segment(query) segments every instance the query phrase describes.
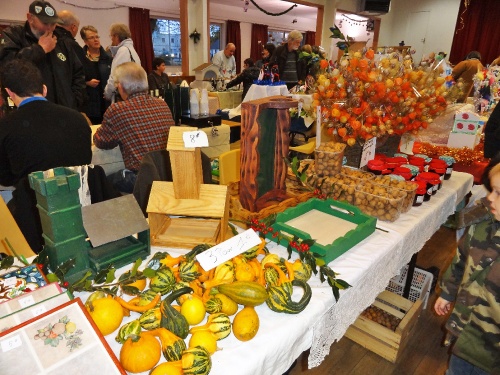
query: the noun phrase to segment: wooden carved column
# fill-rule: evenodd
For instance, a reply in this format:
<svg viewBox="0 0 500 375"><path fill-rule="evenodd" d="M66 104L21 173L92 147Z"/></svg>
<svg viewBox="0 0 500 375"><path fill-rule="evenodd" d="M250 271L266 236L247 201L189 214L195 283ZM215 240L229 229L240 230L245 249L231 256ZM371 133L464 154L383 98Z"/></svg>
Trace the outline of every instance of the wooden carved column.
<svg viewBox="0 0 500 375"><path fill-rule="evenodd" d="M275 96L247 102L241 104L242 112L240 180L240 201L243 207L252 212L256 212L269 205L286 198L286 188L285 183L287 168L283 158L288 157L290 120L289 109L298 105L298 101L282 96Z"/></svg>

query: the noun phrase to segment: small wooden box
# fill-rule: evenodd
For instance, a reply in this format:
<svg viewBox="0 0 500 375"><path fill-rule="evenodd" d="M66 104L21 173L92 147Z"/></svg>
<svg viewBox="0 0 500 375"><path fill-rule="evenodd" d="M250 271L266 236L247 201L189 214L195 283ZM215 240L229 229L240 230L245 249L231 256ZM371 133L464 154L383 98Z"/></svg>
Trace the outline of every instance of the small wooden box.
<svg viewBox="0 0 500 375"><path fill-rule="evenodd" d="M379 355L385 359L395 363L399 354L403 351L416 324L422 310L422 300L418 300L414 303L394 293L387 291L383 291L377 298L373 305L401 319L400 323L394 331L379 324L361 315L348 329L345 336L360 345Z"/></svg>

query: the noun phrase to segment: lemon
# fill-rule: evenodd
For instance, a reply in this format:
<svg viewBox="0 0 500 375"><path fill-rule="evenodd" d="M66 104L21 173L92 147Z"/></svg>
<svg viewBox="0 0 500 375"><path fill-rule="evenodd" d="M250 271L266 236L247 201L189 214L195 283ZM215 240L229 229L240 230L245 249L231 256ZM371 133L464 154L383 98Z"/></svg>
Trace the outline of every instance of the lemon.
<svg viewBox="0 0 500 375"><path fill-rule="evenodd" d="M206 331L198 331L193 333L189 341L189 348L194 348L192 347L200 346L204 348L211 354L215 353L217 349L217 339L213 333L205 330Z"/></svg>
<svg viewBox="0 0 500 375"><path fill-rule="evenodd" d="M200 298L195 297L191 297L185 300L182 305L180 310L181 314L185 317L189 325L196 325L202 322L205 317L206 311L204 304Z"/></svg>

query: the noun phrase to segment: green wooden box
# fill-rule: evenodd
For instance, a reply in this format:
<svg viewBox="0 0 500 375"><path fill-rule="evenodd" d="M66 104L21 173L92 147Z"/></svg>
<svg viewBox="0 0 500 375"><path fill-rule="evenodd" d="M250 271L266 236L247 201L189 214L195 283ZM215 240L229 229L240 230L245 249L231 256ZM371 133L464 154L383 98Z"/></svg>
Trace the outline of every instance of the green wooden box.
<svg viewBox="0 0 500 375"><path fill-rule="evenodd" d="M374 232L376 225L377 219L361 212L357 207L330 199L322 200L314 198L279 213L273 226L274 230L284 235L280 242L283 246L287 246L289 241L295 235L302 240L311 239L317 240L309 250L316 253L327 263L332 261L366 238ZM270 232L266 237L276 242L277 240Z"/></svg>

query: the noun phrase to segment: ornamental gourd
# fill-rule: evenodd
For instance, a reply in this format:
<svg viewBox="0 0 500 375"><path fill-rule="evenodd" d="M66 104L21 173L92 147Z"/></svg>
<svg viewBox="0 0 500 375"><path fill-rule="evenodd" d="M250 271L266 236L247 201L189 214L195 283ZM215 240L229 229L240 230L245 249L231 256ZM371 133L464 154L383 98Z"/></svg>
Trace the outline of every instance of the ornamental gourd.
<svg viewBox="0 0 500 375"><path fill-rule="evenodd" d="M200 346L196 346L196 347L185 350L182 356L182 363L183 375L205 375L209 374L212 365L210 355L208 351L204 348Z"/></svg>
<svg viewBox="0 0 500 375"><path fill-rule="evenodd" d="M198 269L198 265L195 259L186 259L179 264L179 276L181 280L182 281L186 282L190 282L196 279L200 274L199 270Z"/></svg>
<svg viewBox="0 0 500 375"><path fill-rule="evenodd" d="M310 301L312 293L309 284L301 280L294 279L292 282L286 282L279 285L269 285L267 289L269 297L266 301L266 303L271 310L280 313L297 314L304 310ZM293 286L303 287L304 293L300 301L296 302L292 300L291 296L293 292Z"/></svg>
<svg viewBox="0 0 500 375"><path fill-rule="evenodd" d="M207 323L201 326L192 327L189 332L192 334L199 331L209 331L215 336L218 341L225 338L230 334L231 330L231 322L229 318L225 313L220 313L210 314L207 320Z"/></svg>
<svg viewBox="0 0 500 375"><path fill-rule="evenodd" d="M160 308L152 308L141 315L139 319L139 322L142 328L146 330L152 330L160 327L161 319L161 315Z"/></svg>
<svg viewBox="0 0 500 375"><path fill-rule="evenodd" d="M193 291L190 287L186 287L177 290L173 292L163 300L161 304L160 303L161 321L160 326L167 329L183 339L185 339L189 332L189 324L184 316L178 311L171 306L171 303L179 296Z"/></svg>
<svg viewBox="0 0 500 375"><path fill-rule="evenodd" d="M163 295L169 293L172 289L176 282L175 276L172 270L168 267L163 266L159 268L156 272L155 276L151 279L150 284L150 289Z"/></svg>
<svg viewBox="0 0 500 375"><path fill-rule="evenodd" d="M218 292L223 294L227 296L237 303L246 306L255 306L263 304L268 298L268 294L266 290L263 286L258 283L254 282L240 281L236 281L228 284L221 284L216 288Z"/></svg>
<svg viewBox="0 0 500 375"><path fill-rule="evenodd" d="M143 333L145 334L150 334L159 338L161 343L162 352L164 357L167 361L177 361L181 359L183 353L186 349L186 344L184 340L176 335L172 332L164 328L159 328Z"/></svg>
<svg viewBox="0 0 500 375"><path fill-rule="evenodd" d="M134 320L121 326L115 339L118 343L122 344L131 336L139 336L141 333L141 326L138 320Z"/></svg>

